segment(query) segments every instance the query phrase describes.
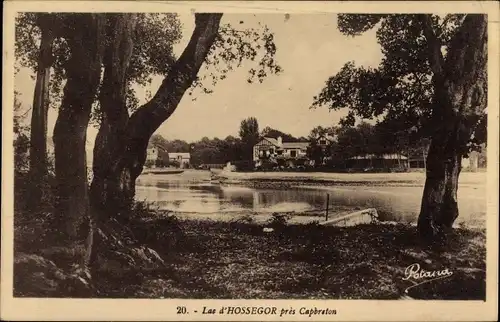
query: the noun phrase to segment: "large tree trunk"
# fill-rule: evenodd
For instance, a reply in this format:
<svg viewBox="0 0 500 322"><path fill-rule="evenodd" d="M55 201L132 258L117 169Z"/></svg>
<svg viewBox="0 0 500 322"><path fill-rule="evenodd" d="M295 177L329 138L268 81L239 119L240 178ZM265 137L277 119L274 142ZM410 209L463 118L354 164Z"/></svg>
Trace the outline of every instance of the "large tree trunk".
<svg viewBox="0 0 500 322"><path fill-rule="evenodd" d="M46 181L48 172L47 163L47 123L49 103L49 91L50 69L53 61L52 54L52 48L55 37L51 18L50 14L41 14L38 18L38 25L41 30L41 41L39 50L36 80L32 110L30 138L30 177L33 189L30 192L28 205L33 210L40 206L46 185Z"/></svg>
<svg viewBox="0 0 500 322"><path fill-rule="evenodd" d="M111 61L116 60L120 67L115 69L115 73L109 72L110 81L108 85L103 84L108 92L107 98L102 97L100 101L106 100L110 107L102 110L107 114L106 121L101 127L94 152L94 178L91 189L92 205L110 215L117 215L129 206L135 196L135 181L142 171L145 160L149 139L162 123L170 117L177 107L187 89L191 86L209 51L216 37L222 14L196 14L195 19L196 25L189 43L176 63L174 64L155 95L150 101L141 107L126 121L123 97L124 81L122 77L127 61L126 56L118 51L112 55ZM122 44L126 44L129 38L124 31L121 35L115 34L116 40L123 39Z"/></svg>
<svg viewBox="0 0 500 322"><path fill-rule="evenodd" d="M136 19L136 14L106 14L107 22L106 28L107 44L104 55L104 73L99 95L101 122L94 148L93 169L93 178L90 190L90 219L91 227L87 245L86 262L93 270L95 266L98 251L101 246L101 233L104 233L107 219L114 217L126 207L126 202L116 202L121 199L121 189L119 177L119 162L121 155L125 153L122 141L125 137L126 129L129 117L127 108L125 95L127 82L126 75L133 49L133 35Z"/></svg>
<svg viewBox="0 0 500 322"><path fill-rule="evenodd" d="M428 41L431 65L434 75L434 102L433 119L436 129L433 135L426 162L426 179L418 225L418 231L425 240L432 242L442 240L451 228L459 213L457 199L458 181L461 168L462 157L468 152L467 144L471 137L473 125L478 122L486 106L486 96L487 80L486 76L487 38L487 19L485 15L472 15L467 15L463 23L450 44L446 60L442 57L440 44L436 42L436 38L431 29L431 25L429 16L423 16L424 33Z"/></svg>
<svg viewBox="0 0 500 322"><path fill-rule="evenodd" d="M460 147L460 143L456 139L456 130L447 126L434 135L427 158L426 179L418 222L418 228L420 233L426 240L433 241L442 238L451 229L454 222L458 216L458 203L457 198L458 182L461 166L462 153ZM451 119L446 122L452 122Z"/></svg>
<svg viewBox="0 0 500 322"><path fill-rule="evenodd" d="M125 93L127 83L126 74L133 48L133 34L136 16L132 14L109 14L108 19L108 45L106 49L104 61L105 70L99 98L102 116L102 120L95 144L94 151L93 174L94 175L91 187L91 200L92 214L97 221L103 221L105 216L117 214L127 205L122 199L122 191L125 187L121 185L120 177L122 168L120 162L122 155L126 153L123 141L126 137L126 133L129 117L126 105Z"/></svg>
<svg viewBox="0 0 500 322"><path fill-rule="evenodd" d="M86 135L91 109L99 86L103 51L104 33L103 17L98 14L73 14L67 20L66 33L65 37L68 42L71 55L66 67L67 81L64 90L64 95L54 130L55 158L55 166L57 186L57 203L56 208L57 222L60 234L58 241L66 245L78 242L85 237L87 232L79 228L86 221L88 208L88 191L86 153L85 149L86 141Z"/></svg>

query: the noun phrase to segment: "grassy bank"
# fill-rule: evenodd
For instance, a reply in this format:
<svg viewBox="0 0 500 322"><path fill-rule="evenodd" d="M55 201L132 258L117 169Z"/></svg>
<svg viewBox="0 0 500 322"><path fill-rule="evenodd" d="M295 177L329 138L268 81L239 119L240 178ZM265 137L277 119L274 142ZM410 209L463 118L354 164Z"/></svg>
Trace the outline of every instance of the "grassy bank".
<svg viewBox="0 0 500 322"><path fill-rule="evenodd" d="M180 224L184 235L177 242L166 248L161 238L149 244L157 250L167 263L167 268L154 273L137 284L136 294L148 297L215 298L304 298L333 299L398 299L412 283L403 279L406 267L417 262L427 271L449 269L454 274L449 278L413 288L409 294L416 298L461 299L485 299L485 237L483 232L463 230L455 230L446 248L428 250L417 242L414 227L402 225L367 225L345 228L310 225L277 226L273 233L265 233L260 225L241 223L211 223L199 221L185 221ZM122 289L118 288L107 295L118 297Z"/></svg>
<svg viewBox="0 0 500 322"><path fill-rule="evenodd" d="M85 297L206 298L259 298L358 299L399 299L413 282L403 280L406 267L417 262L427 271L447 269L453 273L451 277L421 285L410 290L409 295L414 298L437 299L485 299L485 236L483 231L455 229L447 246L436 249L429 249L419 244L414 227L405 225L390 225L374 224L343 228L314 225L287 225L276 219L272 225L274 232L264 232L262 224L241 221L233 222L181 221L170 217L166 219L151 219L129 227L141 247L136 253L144 252L148 249L155 250L163 260L160 265L141 265L136 259L131 265L122 265L115 255L102 258L99 270L94 275L92 291L76 295ZM39 282L20 282L14 285L17 296L33 296L41 291L33 289ZM29 266L25 259L22 268L16 268L17 281L30 280L29 276L35 275L39 266ZM59 287L58 293L42 292L44 296L75 296L64 288ZM51 260L57 267L61 258L54 256L36 261ZM25 255L25 248L15 254L19 258Z"/></svg>

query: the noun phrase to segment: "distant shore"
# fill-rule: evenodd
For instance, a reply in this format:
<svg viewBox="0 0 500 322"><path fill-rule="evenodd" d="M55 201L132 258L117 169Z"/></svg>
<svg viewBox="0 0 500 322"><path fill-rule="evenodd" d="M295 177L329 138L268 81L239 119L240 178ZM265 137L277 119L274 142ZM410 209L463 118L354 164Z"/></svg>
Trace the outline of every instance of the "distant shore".
<svg viewBox="0 0 500 322"><path fill-rule="evenodd" d="M224 179L239 180L281 181L306 182L314 181L324 183L347 183L351 184L356 183L370 183L374 184L379 183L417 184L422 185L425 183L425 173L421 172L389 173L337 173L315 172L235 172L221 171L214 174ZM486 172L462 172L459 178L459 184L486 184Z"/></svg>

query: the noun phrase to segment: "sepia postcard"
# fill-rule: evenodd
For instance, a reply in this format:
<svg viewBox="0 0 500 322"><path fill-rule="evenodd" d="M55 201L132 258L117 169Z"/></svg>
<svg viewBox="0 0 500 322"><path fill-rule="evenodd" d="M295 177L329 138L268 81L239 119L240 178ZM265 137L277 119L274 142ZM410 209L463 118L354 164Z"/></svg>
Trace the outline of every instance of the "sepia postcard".
<svg viewBox="0 0 500 322"><path fill-rule="evenodd" d="M5 1L3 18L1 320L161 321L496 321L498 313L499 143L500 5L494 1L327 1Z"/></svg>

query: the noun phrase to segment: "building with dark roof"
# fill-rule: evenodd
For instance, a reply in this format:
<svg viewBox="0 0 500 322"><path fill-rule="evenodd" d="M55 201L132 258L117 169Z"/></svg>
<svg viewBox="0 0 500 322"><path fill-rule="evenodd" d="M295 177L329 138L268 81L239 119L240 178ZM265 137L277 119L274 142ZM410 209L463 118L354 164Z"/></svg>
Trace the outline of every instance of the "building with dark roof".
<svg viewBox="0 0 500 322"><path fill-rule="evenodd" d="M308 160L307 153L307 149L310 143L308 142L283 142L281 137L276 138L264 137L253 147L253 161L257 162L266 159L283 160L290 164L295 164L299 160Z"/></svg>

